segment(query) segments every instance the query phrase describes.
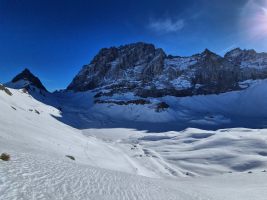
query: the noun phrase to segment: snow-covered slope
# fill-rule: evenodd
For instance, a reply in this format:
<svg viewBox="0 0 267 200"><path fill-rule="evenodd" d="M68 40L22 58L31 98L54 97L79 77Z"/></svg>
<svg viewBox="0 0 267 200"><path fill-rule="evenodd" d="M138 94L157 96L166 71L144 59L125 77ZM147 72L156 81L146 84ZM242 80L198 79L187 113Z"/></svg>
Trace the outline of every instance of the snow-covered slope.
<svg viewBox="0 0 267 200"><path fill-rule="evenodd" d="M63 158L68 159L65 155L70 155L75 157L77 163L81 163L89 165L132 173L150 176L154 176L141 166L134 162L119 150L110 144L105 143L92 137L86 137L82 135L80 131L65 124L56 119L61 117L60 111L54 107L46 105L38 101L28 94L20 90L8 89L12 92L12 96L7 95L4 91L0 91L0 106L1 110L0 117L0 131L1 135L0 146L0 151L32 152L35 154L50 156L54 158Z"/></svg>
<svg viewBox="0 0 267 200"><path fill-rule="evenodd" d="M180 106L196 111L208 112L212 113L215 112L230 116L247 117L258 117L267 118L267 105L264 99L267 98L267 80L261 80L249 86L246 90L231 92L226 93L217 95L201 95L192 97L180 98L180 103L179 101Z"/></svg>
<svg viewBox="0 0 267 200"><path fill-rule="evenodd" d="M152 171L159 174L163 177L178 177L226 174L230 172L237 173L235 172L261 171L267 169L267 133L266 129L247 129L243 128L227 129L223 129L215 131L209 131L190 128L183 131L178 132L148 133L135 130L123 129L88 129L83 131L85 135L91 135L112 143L117 143L117 147L122 148L125 153L138 158L141 163L146 166ZM151 163L155 164L151 168Z"/></svg>
<svg viewBox="0 0 267 200"><path fill-rule="evenodd" d="M212 131L191 128L181 131L186 127L203 127L215 129L219 127L236 127L242 123L250 127L259 127L263 128L266 124L267 112L267 105L265 101L267 93L267 80L248 81L240 83L244 89L240 91L234 91L216 95L201 95L189 97L179 97L167 96L155 98L143 98L136 96L132 92L118 93L108 96L96 97L97 91L76 92L70 91L62 91L50 93L38 87L30 81L24 78L5 85L16 89L0 87L0 153L5 152L11 154L11 161L7 162L0 160L0 199L159 199L181 199L185 200L202 199L264 199L266 194L267 146L267 129L248 129L244 128L224 129ZM65 156L74 156L74 161Z"/></svg>
<svg viewBox="0 0 267 200"><path fill-rule="evenodd" d="M160 98L141 98L136 96L132 93L116 94L106 97L95 98L95 93L90 91L73 93L65 91L54 94L62 106L64 122L81 129L92 128L130 128L155 132L163 131L180 130L190 127L211 129L241 127L252 128L265 128L267 116L267 105L265 101L267 93L267 80L259 80L245 83L247 88L240 91L234 91L215 95L198 95L190 97L179 97L167 96ZM167 107L159 109L162 103L166 103ZM138 104L141 100L146 102ZM72 119L75 114L75 120Z"/></svg>
<svg viewBox="0 0 267 200"><path fill-rule="evenodd" d="M266 151L267 145L266 130L232 129L213 131L205 131L194 129L178 132L147 133L143 131L126 128L115 128L97 129L86 127L96 123L103 126L112 124L116 126L118 121L109 120L118 113L114 112L119 109L129 109L124 116L139 110L147 109L147 117L153 116L156 112L145 105L132 105L113 107L104 106L102 110L94 102L94 93L89 92L85 93L60 92L53 94L46 93L43 97L37 89L30 91L31 95L26 90L11 89L7 88L12 94L3 88L0 92L0 152L8 152L11 156L11 161L5 162L0 159L0 199L109 199L180 199L184 200L207 199L264 199L266 194L266 175L264 171L267 167ZM70 126L71 123L83 125L84 129L80 130ZM163 110L162 115L172 115L176 110L169 112ZM75 156L75 161L68 159L66 155ZM213 177L206 177L202 175L217 175ZM132 121L133 124L138 123L138 121ZM57 106L61 106L59 111ZM110 115L113 110L114 115ZM108 107L109 111L105 111Z"/></svg>
<svg viewBox="0 0 267 200"><path fill-rule="evenodd" d="M255 83L246 89L217 95L203 95L179 98L178 97L148 98L151 103L143 105L121 105L110 103L94 104L94 93L89 91L76 93L64 91L46 95L42 100L54 106L47 106L55 111L46 111L51 124L55 123L61 125L51 132L61 128L60 126L70 129L84 138L90 145L85 147L81 146L80 152L87 147L86 155L89 159L88 163L95 166L153 177L177 177L184 176L188 173L193 176L219 174L234 171L263 170L266 166L266 130L236 129L230 129L215 131L207 131L195 129L189 129L185 131L180 131L184 127L209 127L213 128L220 127L234 127L241 121L248 124L253 122L258 117L263 124L267 111L265 99L267 81L263 80ZM127 96L117 95L110 97L114 102L131 100L135 98L130 92ZM166 102L171 106L160 112L155 111L154 105L160 101ZM36 101L38 105L46 106L20 91L14 90L14 95L10 97L6 95L4 97L17 99L16 92L32 101ZM66 124L81 129L82 131L66 126ZM255 113L256 107L261 107L260 111ZM42 137L47 133L42 133L37 137ZM66 149L60 155L66 155ZM205 164L209 162L209 171ZM89 139L81 135L91 136ZM71 143L71 146L81 145ZM61 114L55 107L60 108ZM24 98L18 102L25 102ZM44 120L40 119L37 124ZM113 165L114 160L117 165ZM223 147L227 147L227 151Z"/></svg>

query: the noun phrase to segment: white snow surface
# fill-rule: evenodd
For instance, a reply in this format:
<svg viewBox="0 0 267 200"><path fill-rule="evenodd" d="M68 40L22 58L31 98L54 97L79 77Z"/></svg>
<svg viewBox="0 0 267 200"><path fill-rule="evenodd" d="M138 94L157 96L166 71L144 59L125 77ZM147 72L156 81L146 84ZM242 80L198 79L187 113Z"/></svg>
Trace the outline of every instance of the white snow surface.
<svg viewBox="0 0 267 200"><path fill-rule="evenodd" d="M120 199L125 200L160 200L164 199L173 200L235 200L239 199L246 200L265 200L267 195L266 184L267 173L243 174L231 174L214 177L190 178L178 179L180 181L159 179L153 179L116 172L77 164L68 160L54 159L54 158L23 153L16 153L11 162L4 162L0 161L0 199L8 200L21 199L32 200L39 199L70 199L89 199L96 200L107 199L116 200Z"/></svg>
<svg viewBox="0 0 267 200"><path fill-rule="evenodd" d="M167 96L160 98L146 98L152 102L146 105L136 105L132 104L127 106L122 106L114 104L93 104L93 93L73 93L75 94L66 93L58 94L63 99L73 99L68 101L69 107L74 107L73 101L77 104L77 100L82 105L87 105L86 112L83 112L83 118L85 118L89 121L95 121L96 117L98 121L104 121L108 123L112 121L121 121L125 120L137 122L151 123L168 122L176 125L177 126L181 125L185 128L190 127L199 127L196 125L204 125L222 128L227 124L231 127L238 127L242 126L251 127L255 127L252 125L260 123L262 128L266 128L267 112L267 106L266 102L267 94L267 80L259 80L257 81L249 81L241 83L246 89L243 90L211 95L198 95L190 97L180 97ZM113 101L120 100L132 100L134 98L138 99L138 97L134 97L132 93L125 93L120 95L116 94L113 96L103 97L104 100L108 99ZM160 102L166 102L170 107L163 112L155 112L155 104Z"/></svg>
<svg viewBox="0 0 267 200"><path fill-rule="evenodd" d="M0 160L0 199L130 199L179 199L184 200L207 199L260 200L266 199L267 177L267 129L251 129L243 128L223 129L212 131L191 128L181 131L154 132L126 127L112 127L113 123L125 118L133 123L146 122L152 123L159 122L174 122L181 117L187 118L192 111L207 114L196 119L188 118L189 124L206 123L228 123L232 120L226 115L249 116L266 116L267 80L254 84L245 90L217 95L198 96L182 98L171 97L161 98L171 106L169 110L158 113L153 109L153 103L160 101L152 98L152 105L132 105L128 106L108 105L93 105L93 93L75 93L67 92L33 96L17 89L11 89L12 97L0 90L0 153L5 152L11 154L11 160L7 162ZM90 127L98 122L103 128ZM75 162L65 156L70 155L75 157ZM73 126L82 124L83 128L78 129ZM261 107L258 113L254 113L257 107ZM62 112L56 108L62 107Z"/></svg>
<svg viewBox="0 0 267 200"><path fill-rule="evenodd" d="M65 155L71 155L77 158L77 163L87 164L99 167L122 171L130 173L136 173L136 167L139 168L130 159L111 144L107 144L93 137L87 137L81 134L81 131L64 124L54 118L56 117L60 117L60 112L56 108L44 104L36 100L31 96L19 90L10 89L13 95L9 96L0 91L0 105L1 109L0 120L1 125L0 128L1 137L0 144L0 150L4 151L16 150L19 152L33 152L36 154L43 154L55 157L65 157ZM149 175L149 173L142 172L142 168L140 165L140 175Z"/></svg>

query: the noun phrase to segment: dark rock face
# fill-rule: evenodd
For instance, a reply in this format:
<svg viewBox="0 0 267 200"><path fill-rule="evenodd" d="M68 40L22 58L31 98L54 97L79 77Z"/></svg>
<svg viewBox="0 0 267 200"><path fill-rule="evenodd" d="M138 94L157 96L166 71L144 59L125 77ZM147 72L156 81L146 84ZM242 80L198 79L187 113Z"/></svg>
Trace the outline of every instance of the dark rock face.
<svg viewBox="0 0 267 200"><path fill-rule="evenodd" d="M240 89L239 82L249 79L262 78L267 78L267 54L263 53L259 54L252 50L244 50L236 49L227 53L224 57L219 56L207 49L203 52L189 57L171 56L167 56L162 49L155 48L154 45L140 42L118 47L104 48L96 55L90 64L84 66L68 87L67 90L81 91L94 90L98 91L96 97L107 96L111 96L116 93L121 93L132 92L136 95L142 97L160 97L168 95L177 96L189 96L199 94L209 94L220 93Z"/></svg>
<svg viewBox="0 0 267 200"><path fill-rule="evenodd" d="M119 47L118 48L112 47L108 49L101 49L97 56L93 60L89 65L85 65L83 68L68 87L67 90L84 91L107 85L116 83L117 84L125 82L126 85L131 85L141 81L150 80L154 76L161 73L163 69L163 63L166 56L162 49L155 49L154 45L142 43L136 43Z"/></svg>
<svg viewBox="0 0 267 200"><path fill-rule="evenodd" d="M267 53L258 53L254 50L242 50L239 48L237 48L225 54L225 58L236 65L239 65L241 69L239 76L240 81L241 80L254 79L263 79L267 78Z"/></svg>
<svg viewBox="0 0 267 200"><path fill-rule="evenodd" d="M234 90L239 88L238 86L240 67L217 55L213 53L208 50L206 50L199 56L200 58L195 66L195 75L192 80L194 84L199 84L203 86L197 90L197 93L202 94L216 93L225 92L230 90Z"/></svg>
<svg viewBox="0 0 267 200"><path fill-rule="evenodd" d="M22 72L12 79L12 83L18 82L18 81L22 80L29 81L30 83L30 85L32 85L36 87L45 91L47 91L46 89L38 78L31 73L28 69L23 70Z"/></svg>

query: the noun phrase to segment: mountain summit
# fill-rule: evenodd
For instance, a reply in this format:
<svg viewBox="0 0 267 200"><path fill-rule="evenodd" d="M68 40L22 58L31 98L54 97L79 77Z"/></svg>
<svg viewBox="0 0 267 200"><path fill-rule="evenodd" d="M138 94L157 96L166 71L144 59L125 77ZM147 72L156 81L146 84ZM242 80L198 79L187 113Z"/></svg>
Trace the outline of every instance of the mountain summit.
<svg viewBox="0 0 267 200"><path fill-rule="evenodd" d="M29 69L26 68L20 73L12 79L11 83L7 84L12 86L13 85L17 87L26 87L30 85L30 86L34 86L39 89L46 91L48 90L43 86L43 85L39 79L39 78L32 74Z"/></svg>
<svg viewBox="0 0 267 200"><path fill-rule="evenodd" d="M163 62L166 57L165 52L161 49L156 49L154 45L140 42L131 44L118 47L104 48L99 51L90 64L84 66L83 68L68 87L69 90L82 91L89 90L108 85L120 85L122 84L128 87L143 82L151 81L153 77L161 74L163 69Z"/></svg>

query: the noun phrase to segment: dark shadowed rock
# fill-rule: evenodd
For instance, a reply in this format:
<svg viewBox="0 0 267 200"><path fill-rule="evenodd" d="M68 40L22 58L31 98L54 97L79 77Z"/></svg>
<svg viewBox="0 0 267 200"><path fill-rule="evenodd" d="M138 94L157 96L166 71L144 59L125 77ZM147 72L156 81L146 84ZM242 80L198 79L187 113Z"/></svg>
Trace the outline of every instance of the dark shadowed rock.
<svg viewBox="0 0 267 200"><path fill-rule="evenodd" d="M4 86L1 84L0 85L0 91L4 91L7 95L12 96L12 93L9 91L11 90L9 90Z"/></svg>
<svg viewBox="0 0 267 200"><path fill-rule="evenodd" d="M152 77L161 73L163 69L163 61L166 56L162 49L156 49L153 44L140 43L136 43L118 47L114 47L101 49L99 53L97 54L89 65L85 65L83 68L68 87L68 90L80 91L84 91L97 88L98 87L113 84L119 84L123 82L127 84L145 80L150 80Z"/></svg>
<svg viewBox="0 0 267 200"><path fill-rule="evenodd" d="M240 67L232 63L220 56L206 49L203 53L200 54L197 62L194 67L195 73L192 79L193 84L199 84L203 86L199 89L197 89L197 93L202 94L219 93L239 89L238 83L239 79Z"/></svg>
<svg viewBox="0 0 267 200"><path fill-rule="evenodd" d="M45 91L47 91L46 89L38 78L31 73L30 70L27 69L27 68L22 71L22 72L12 79L12 83L15 83L22 80L27 81L31 84L29 85L35 86L37 88L41 89Z"/></svg>
<svg viewBox="0 0 267 200"><path fill-rule="evenodd" d="M225 58L234 64L240 66L241 71L240 69L239 79L243 81L243 80L254 79L263 79L267 78L267 53L258 53L254 50L253 49L249 50L242 50L239 48L237 48L232 50L225 54Z"/></svg>

